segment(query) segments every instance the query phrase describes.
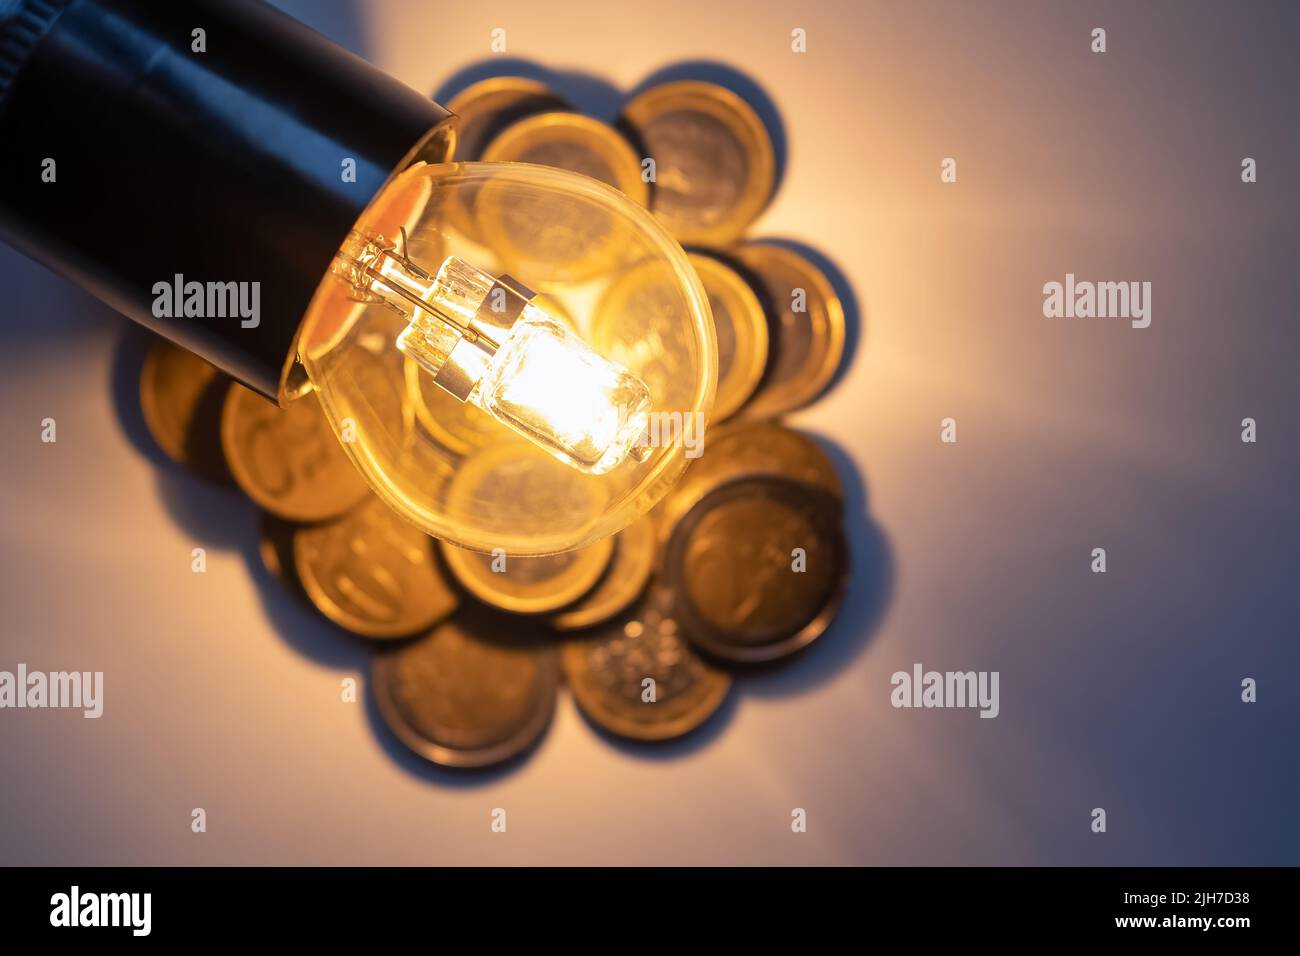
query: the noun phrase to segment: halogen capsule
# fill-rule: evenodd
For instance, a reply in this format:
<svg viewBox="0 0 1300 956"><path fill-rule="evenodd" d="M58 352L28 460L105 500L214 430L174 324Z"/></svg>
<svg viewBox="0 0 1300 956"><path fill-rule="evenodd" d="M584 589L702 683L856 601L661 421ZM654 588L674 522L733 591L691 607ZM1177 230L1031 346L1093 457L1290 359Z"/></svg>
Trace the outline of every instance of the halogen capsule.
<svg viewBox="0 0 1300 956"><path fill-rule="evenodd" d="M375 285L404 287L408 305L416 298L423 304L412 310L411 322L398 338L396 346L432 376L435 383L462 401L468 401L573 467L591 474L605 474L631 455L641 459L649 449L643 445L652 399L644 383L625 368L607 360L531 301L533 293L507 276L495 277L454 256L445 260L430 285L409 274L410 263L380 251L367 272L380 275Z"/></svg>

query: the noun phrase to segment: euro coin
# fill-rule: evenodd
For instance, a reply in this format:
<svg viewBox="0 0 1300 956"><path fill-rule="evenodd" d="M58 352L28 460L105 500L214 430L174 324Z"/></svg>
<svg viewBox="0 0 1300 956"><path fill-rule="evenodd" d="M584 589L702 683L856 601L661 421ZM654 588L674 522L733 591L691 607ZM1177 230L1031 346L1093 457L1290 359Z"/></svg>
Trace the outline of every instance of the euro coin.
<svg viewBox="0 0 1300 956"><path fill-rule="evenodd" d="M736 248L733 255L762 282L774 312L772 324L774 337L770 345L772 355L767 373L743 413L746 418L774 417L805 405L820 394L835 375L843 358L845 343L845 315L842 304L829 281L820 270L800 254L780 246L751 243Z"/></svg>
<svg viewBox="0 0 1300 956"><path fill-rule="evenodd" d="M671 610L672 598L665 590L654 588L634 608L595 629L590 636L575 638L565 643L562 653L564 673L578 707L596 725L616 735L640 741L661 741L685 735L705 723L724 701L733 683L730 676L693 652Z"/></svg>
<svg viewBox="0 0 1300 956"><path fill-rule="evenodd" d="M495 553L482 553L464 549L444 541L440 543L444 560L459 583L476 598L496 608L520 614L544 614L570 605L582 598L595 587L609 566L614 546L613 538L606 538L584 548L545 556L511 556L502 551Z"/></svg>
<svg viewBox="0 0 1300 956"><path fill-rule="evenodd" d="M714 257L693 252L689 256L707 295L715 326L718 355L718 381L712 421L719 422L734 414L753 393L762 378L767 360L769 335L766 316L761 303L749 284L733 269Z"/></svg>
<svg viewBox="0 0 1300 956"><path fill-rule="evenodd" d="M511 556L550 555L592 543L594 536L590 528L593 518L602 514L608 501L609 487L596 476L584 474L503 427L501 440L457 462L444 493L440 493L441 510L448 520L463 525L465 545L472 550ZM471 571L473 580L480 575Z"/></svg>
<svg viewBox="0 0 1300 956"><path fill-rule="evenodd" d="M644 382L653 397L655 409L671 412L688 410L699 406L697 378L692 364L703 361L683 322L667 320L681 312L682 304L678 275L664 262L649 261L618 274L597 302L592 321L591 344L601 354L626 368Z"/></svg>
<svg viewBox="0 0 1300 956"><path fill-rule="evenodd" d="M199 476L219 484L230 484L231 477L221 445L221 409L230 380L206 361L166 340L158 339L147 354L141 370L139 395L143 417L153 439L167 456Z"/></svg>
<svg viewBox="0 0 1300 956"><path fill-rule="evenodd" d="M575 605L553 615L549 621L552 627L564 631L588 628L607 620L625 609L644 591L652 576L656 555L656 539L653 522L648 518L641 518L613 537L613 558L598 585Z"/></svg>
<svg viewBox="0 0 1300 956"><path fill-rule="evenodd" d="M454 612L459 599L435 563L432 538L402 520L378 499L373 497L335 520L298 527L293 536L293 561L296 574L313 605L331 621L357 634L374 638L404 637L423 631Z"/></svg>
<svg viewBox="0 0 1300 956"><path fill-rule="evenodd" d="M281 408L240 385L233 385L226 397L222 413L221 432L222 446L237 484L256 504L282 518L295 521L317 521L335 517L361 501L368 493L368 488L347 457L330 427L315 395L311 393Z"/></svg>
<svg viewBox="0 0 1300 956"><path fill-rule="evenodd" d="M679 81L656 86L634 97L624 108L623 117L654 162L655 180L651 206L656 215L681 243L721 246L737 240L767 204L775 185L775 157L773 143L762 121L742 98L719 85L698 81Z"/></svg>
<svg viewBox="0 0 1300 956"><path fill-rule="evenodd" d="M837 501L823 489L781 477L740 478L715 488L699 500L674 528L665 553L665 579L674 594L673 610L686 635L699 648L717 658L736 663L764 662L784 657L805 647L825 631L841 603L847 574L848 554Z"/></svg>
<svg viewBox="0 0 1300 956"><path fill-rule="evenodd" d="M506 270L525 279L530 287L543 291L571 286L607 274L635 243L629 221L605 212L606 197L581 198L582 182L555 172L549 174L556 188L542 189L548 180L542 172L532 172L532 189L521 193L517 172L505 171L479 186L474 203L475 229L483 244L498 254ZM484 151L484 162L533 164L578 173L618 189L634 202L645 206L649 187L642 178L640 162L632 148L612 127L576 113L545 113L525 119L502 132ZM592 192L603 191L592 182Z"/></svg>
<svg viewBox="0 0 1300 956"><path fill-rule="evenodd" d="M565 169L601 181L621 191L636 203L645 206L649 199L649 186L642 175L641 162L628 142L611 126L578 113L558 111L531 116L511 125L490 142L483 152L484 162L519 162Z"/></svg>
<svg viewBox="0 0 1300 956"><path fill-rule="evenodd" d="M296 570L293 551L293 541L297 525L279 518L269 512L261 511L260 516L259 541L259 555L266 571L297 598L305 602L310 603Z"/></svg>
<svg viewBox="0 0 1300 956"><path fill-rule="evenodd" d="M506 128L522 119L539 113L559 111L568 108L568 104L543 83L522 77L504 76L485 79L473 84L452 97L445 106L457 116L455 158L460 162L479 160L487 144Z"/></svg>
<svg viewBox="0 0 1300 956"><path fill-rule="evenodd" d="M451 767L481 767L503 762L526 752L542 735L552 719L559 683L559 666L555 650L531 622L519 618L504 620L488 616L485 609L464 609L424 637L375 656L372 666L373 691L384 722L408 748L433 763Z"/></svg>
<svg viewBox="0 0 1300 956"><path fill-rule="evenodd" d="M739 478L765 476L793 479L817 487L830 494L837 502L843 499L843 487L834 464L815 439L777 422L740 420L708 428L701 455L691 463L684 476L664 500L657 513L661 529L666 533L697 500L713 488Z"/></svg>

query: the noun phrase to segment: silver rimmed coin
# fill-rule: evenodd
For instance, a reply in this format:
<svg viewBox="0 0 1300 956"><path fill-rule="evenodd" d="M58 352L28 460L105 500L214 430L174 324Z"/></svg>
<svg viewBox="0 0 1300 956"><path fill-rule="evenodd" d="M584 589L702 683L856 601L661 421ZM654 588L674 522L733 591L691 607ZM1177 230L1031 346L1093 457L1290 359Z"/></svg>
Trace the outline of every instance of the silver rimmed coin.
<svg viewBox="0 0 1300 956"><path fill-rule="evenodd" d="M674 613L688 639L713 657L737 663L758 663L782 658L808 645L825 631L841 603L848 569L848 552L838 500L824 488L777 476L738 477L704 494L672 529L665 556L665 582L674 594Z"/></svg>
<svg viewBox="0 0 1300 956"><path fill-rule="evenodd" d="M451 767L482 767L500 763L524 753L540 739L552 719L559 683L558 655L541 628L526 619L505 617L480 608L464 608L424 637L376 656L372 666L372 683L379 709L387 725L408 748L433 763Z"/></svg>
<svg viewBox="0 0 1300 956"><path fill-rule="evenodd" d="M590 631L588 636L567 641L562 656L565 675L579 707L596 725L619 736L642 741L661 741L685 735L703 724L721 705L733 683L731 677L692 651L672 611L673 596L663 588L652 588L641 601L624 613Z"/></svg>

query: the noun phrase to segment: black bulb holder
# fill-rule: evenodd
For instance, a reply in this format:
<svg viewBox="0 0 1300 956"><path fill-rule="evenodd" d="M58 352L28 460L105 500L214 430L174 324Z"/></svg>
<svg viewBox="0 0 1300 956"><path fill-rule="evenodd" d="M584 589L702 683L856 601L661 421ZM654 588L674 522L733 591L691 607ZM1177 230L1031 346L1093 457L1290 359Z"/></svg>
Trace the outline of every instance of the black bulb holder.
<svg viewBox="0 0 1300 956"><path fill-rule="evenodd" d="M276 9L254 0L0 0L0 237L27 255L61 273L115 309L199 355L274 401L285 400L298 326L336 251L369 203L395 173L418 161L448 161L454 141L448 111ZM258 283L258 320L232 315L159 316L157 285L183 283Z"/></svg>

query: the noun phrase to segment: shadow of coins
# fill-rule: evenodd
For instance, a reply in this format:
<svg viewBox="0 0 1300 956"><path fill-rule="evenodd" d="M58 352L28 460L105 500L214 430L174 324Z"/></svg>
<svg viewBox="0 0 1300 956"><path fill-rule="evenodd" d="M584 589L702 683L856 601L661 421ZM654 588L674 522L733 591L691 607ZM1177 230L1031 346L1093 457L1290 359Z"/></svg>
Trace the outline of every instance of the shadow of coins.
<svg viewBox="0 0 1300 956"><path fill-rule="evenodd" d="M133 323L125 324L113 358L110 384L113 409L123 432L135 449L156 466L153 477L159 501L175 522L211 550L241 545L240 522L245 513L239 497L229 493L233 486L221 460L219 423L207 411L222 398L230 380L220 376L200 391L186 385L184 390L192 394L176 415L161 407L169 391L154 372L145 372L155 349L166 340ZM148 422L144 404L154 404ZM190 364L201 360L186 358L181 361Z"/></svg>
<svg viewBox="0 0 1300 956"><path fill-rule="evenodd" d="M451 614L458 606L458 597L434 561L433 538L401 519L379 499L372 497L335 520L297 527L293 533L293 569L311 603L330 620L354 634L370 638L401 638L424 631Z"/></svg>
<svg viewBox="0 0 1300 956"><path fill-rule="evenodd" d="M691 643L711 656L736 664L769 662L796 653L824 633L842 601L848 574L848 551L841 524L841 501L824 489L784 477L762 475L736 478L711 489L694 503L673 529L664 556L664 583L673 593L673 611Z"/></svg>
<svg viewBox="0 0 1300 956"><path fill-rule="evenodd" d="M702 726L719 708L731 689L732 677L695 653L687 642L673 611L674 597L663 588L653 588L633 608L581 636L566 642L561 653L565 676L579 709L594 725L614 735L638 741L665 741L683 736Z"/></svg>
<svg viewBox="0 0 1300 956"><path fill-rule="evenodd" d="M552 720L560 679L558 655L539 626L526 619L505 617L483 608L467 606L423 637L374 656L371 688L384 722L406 747L432 763L447 767L477 768L494 765L522 756L539 741Z"/></svg>

